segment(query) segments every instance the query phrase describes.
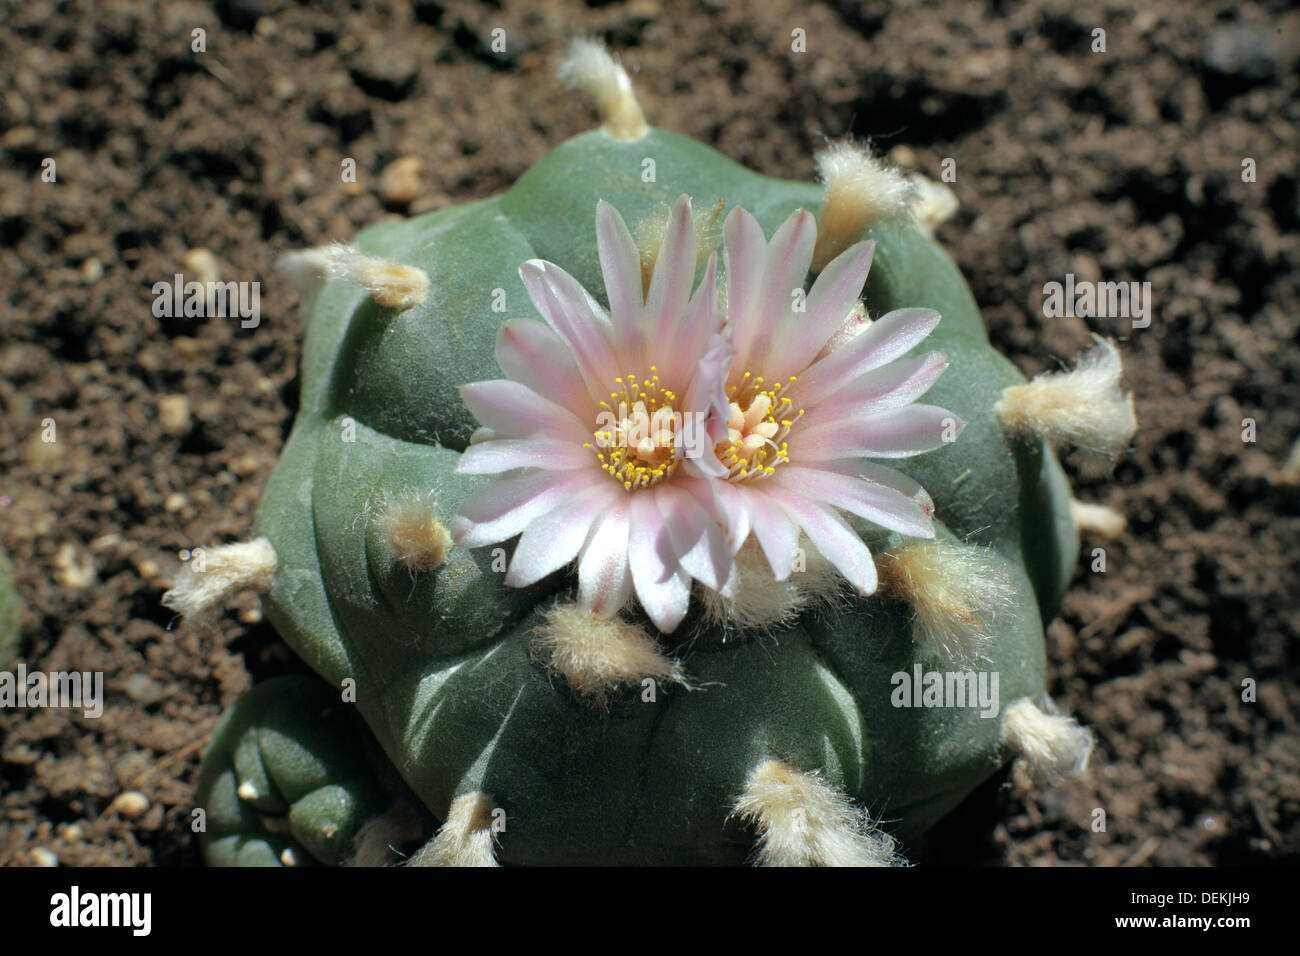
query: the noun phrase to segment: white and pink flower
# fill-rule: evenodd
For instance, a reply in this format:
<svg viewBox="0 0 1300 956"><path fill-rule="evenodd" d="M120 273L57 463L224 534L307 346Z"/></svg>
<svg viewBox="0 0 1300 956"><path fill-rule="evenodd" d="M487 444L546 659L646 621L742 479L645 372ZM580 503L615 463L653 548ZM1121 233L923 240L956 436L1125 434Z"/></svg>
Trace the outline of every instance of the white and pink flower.
<svg viewBox="0 0 1300 956"><path fill-rule="evenodd" d="M687 196L674 205L648 288L643 290L640 253L620 215L603 200L596 210L597 243L609 309L602 308L570 274L551 263L531 259L520 270L526 289L545 322L507 321L497 339L497 360L508 378L465 385L461 395L482 426L459 462L457 472L499 476L464 503L452 526L457 543L474 548L520 536L506 579L513 586L527 586L577 559L580 602L597 615L614 614L634 593L660 631L674 631L688 610L692 581L731 597L736 582L735 554L753 532L778 581L791 574L801 533L864 595L876 590L875 568L867 548L841 515L843 510L907 535L933 537L928 498L913 480L867 459L905 457L934 449L954 437L961 423L944 409L914 403L943 372L947 360L938 353L902 359L938 322L937 312L900 309L870 324L852 314L870 266L872 243L858 243L831 262L802 297L816 236L816 222L803 210L788 218L768 244L754 217L736 208L723 226L728 300L725 315L718 303L716 256L710 256L700 287L691 295L697 263L695 229Z"/></svg>

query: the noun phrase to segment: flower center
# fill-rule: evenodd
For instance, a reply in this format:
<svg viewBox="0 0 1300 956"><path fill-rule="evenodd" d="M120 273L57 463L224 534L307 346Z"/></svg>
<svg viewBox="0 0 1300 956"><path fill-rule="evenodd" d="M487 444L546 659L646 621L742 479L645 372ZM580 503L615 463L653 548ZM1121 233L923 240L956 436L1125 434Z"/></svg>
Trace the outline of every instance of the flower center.
<svg viewBox="0 0 1300 956"><path fill-rule="evenodd" d="M727 387L731 413L727 423L728 439L715 447L718 458L730 471L729 480L742 481L774 474L776 466L788 461L788 444L785 439L795 421L805 413L801 408L795 413L790 399L781 394L782 389L797 380L792 375L786 383L776 383L769 388L764 388L764 379L745 372L740 382Z"/></svg>
<svg viewBox="0 0 1300 956"><path fill-rule="evenodd" d="M641 378L632 374L614 379L619 391L611 391L609 401L602 401L594 432L595 444L587 443L583 447L594 448L602 469L621 482L626 490L649 487L665 479L677 468L680 460L676 453L677 431L682 421L673 406L678 394L660 384L656 366L651 366L649 378Z"/></svg>

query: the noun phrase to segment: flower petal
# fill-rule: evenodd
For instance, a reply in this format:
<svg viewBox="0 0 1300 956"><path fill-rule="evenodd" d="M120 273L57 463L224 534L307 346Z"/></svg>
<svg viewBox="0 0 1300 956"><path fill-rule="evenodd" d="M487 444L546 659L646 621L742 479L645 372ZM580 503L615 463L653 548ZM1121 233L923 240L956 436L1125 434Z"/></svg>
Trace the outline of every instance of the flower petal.
<svg viewBox="0 0 1300 956"><path fill-rule="evenodd" d="M842 474L852 475L897 491L913 501L928 515L933 515L935 510L934 501L922 485L909 476L896 469L878 462L871 462L861 459L846 459L839 461L825 461L817 463L818 469L836 471Z"/></svg>
<svg viewBox="0 0 1300 956"><path fill-rule="evenodd" d="M805 407L811 407L857 378L902 356L925 338L940 320L939 313L928 309L911 308L892 311L869 325L858 335L840 348L814 363L798 375L799 380L791 391Z"/></svg>
<svg viewBox="0 0 1300 956"><path fill-rule="evenodd" d="M504 438L547 439L574 442L579 445L591 439L591 432L572 412L544 398L521 383L505 379L469 383L460 387L459 391L466 406L481 424Z"/></svg>
<svg viewBox="0 0 1300 956"><path fill-rule="evenodd" d="M751 345L763 320L761 285L767 248L762 230L756 219L743 208L735 207L724 222L724 258L728 304L727 309L728 333L736 349L738 363L742 364L748 360Z"/></svg>
<svg viewBox="0 0 1300 956"><path fill-rule="evenodd" d="M529 260L520 267L519 273L533 303L546 321L569 347L589 393L598 401L605 397L612 379L619 374L619 364L611 342L609 323L593 309L592 300L576 279L556 265L540 260Z"/></svg>
<svg viewBox="0 0 1300 956"><path fill-rule="evenodd" d="M589 467L595 464L594 452L572 442L551 440L496 439L468 446L456 463L455 474L492 475L519 468L534 468L552 471L561 471Z"/></svg>
<svg viewBox="0 0 1300 956"><path fill-rule="evenodd" d="M814 358L846 320L860 296L871 265L875 243L869 240L851 246L829 263L813 283L806 300L806 314L798 317L803 321L789 323L772 354L772 362L764 365L765 373L776 380L782 380L807 368Z"/></svg>
<svg viewBox="0 0 1300 956"><path fill-rule="evenodd" d="M629 503L626 495L607 508L601 519L593 525L589 538L581 554L578 571L580 603L595 615L603 617L613 615L626 604L632 593L632 579L628 559Z"/></svg>
<svg viewBox="0 0 1300 956"><path fill-rule="evenodd" d="M717 522L692 494L680 486L686 482L677 482L659 486L655 490L655 498L680 566L695 579L716 591L722 591L733 575L733 563L725 534Z"/></svg>
<svg viewBox="0 0 1300 956"><path fill-rule="evenodd" d="M775 368L785 362L776 346L787 338L797 335L808 314L794 311L796 289L802 291L811 260L816 238L816 220L807 210L797 210L781 225L766 248L758 305L760 312L758 322L751 323L746 349L737 344L738 356L742 355L737 371L752 369L760 370L769 378L776 377Z"/></svg>
<svg viewBox="0 0 1300 956"><path fill-rule="evenodd" d="M598 201L596 221L597 246L615 339L627 361L643 354L643 340L640 326L644 305L640 253L621 215L612 205L602 199Z"/></svg>
<svg viewBox="0 0 1300 956"><path fill-rule="evenodd" d="M768 561L776 580L784 582L791 574L798 547L799 527L766 491L756 487L744 487L741 491L754 533Z"/></svg>
<svg viewBox="0 0 1300 956"><path fill-rule="evenodd" d="M584 420L592 415L592 403L570 349L551 328L538 321L512 319L504 322L496 338L496 358L506 377L522 383L541 395L547 396Z"/></svg>
<svg viewBox="0 0 1300 956"><path fill-rule="evenodd" d="M911 403L928 391L948 367L947 356L939 352L931 352L920 356L897 360L863 375L818 402L803 418L800 426L810 428L823 422L838 421L871 414Z"/></svg>
<svg viewBox="0 0 1300 956"><path fill-rule="evenodd" d="M696 264L696 238L689 197L684 195L676 201L671 212L646 295L643 326L649 354L647 364L657 364L658 351L676 339L691 294Z"/></svg>
<svg viewBox="0 0 1300 956"><path fill-rule="evenodd" d="M471 548L504 541L517 535L538 517L597 483L608 481L606 474L594 471L551 472L533 471L497 479L473 494L462 503L451 522L452 537L458 545Z"/></svg>
<svg viewBox="0 0 1300 956"><path fill-rule="evenodd" d="M741 486L728 481L692 482L693 489L704 489L708 494L707 501L699 491L694 492L703 505L714 515L726 534L729 548L732 554L736 553L748 537L752 528L750 509Z"/></svg>
<svg viewBox="0 0 1300 956"><path fill-rule="evenodd" d="M682 409L685 419L679 434L680 452L686 460L686 471L697 477L722 478L729 470L721 464L716 455L716 444L726 439L726 422L730 413L725 384L730 369L733 352L730 342L720 336L715 336L703 358L699 361Z"/></svg>
<svg viewBox="0 0 1300 956"><path fill-rule="evenodd" d="M795 427L789 437L790 459L809 463L835 459L858 458L897 458L908 457L933 450L951 442L959 434L965 423L951 412L938 406L912 404L868 416L858 421L827 421L806 429Z"/></svg>
<svg viewBox="0 0 1300 956"><path fill-rule="evenodd" d="M810 500L852 513L882 528L915 537L932 538L935 534L930 518L917 502L892 488L833 471L787 465L777 471L773 479L791 495L801 495Z"/></svg>
<svg viewBox="0 0 1300 956"><path fill-rule="evenodd" d="M781 497L781 506L798 524L817 550L837 568L852 585L864 596L875 592L877 585L876 569L869 550L848 524L832 510L794 495Z"/></svg>
<svg viewBox="0 0 1300 956"><path fill-rule="evenodd" d="M611 481L600 485L590 486L581 493L557 504L555 508L539 516L528 525L516 545L505 581L506 586L523 587L533 584L572 561L580 552L594 523L603 519L604 511L621 491Z"/></svg>
<svg viewBox="0 0 1300 956"><path fill-rule="evenodd" d="M712 253L707 263L703 280L687 307L671 344L667 346L665 355L657 356L652 364L658 364L665 381L688 383L713 340L721 331L722 313L717 304L717 256Z"/></svg>
<svg viewBox="0 0 1300 956"><path fill-rule="evenodd" d="M637 595L650 620L664 633L671 633L685 616L689 603L689 575L679 566L653 493L640 492L631 496L629 522L628 558Z"/></svg>

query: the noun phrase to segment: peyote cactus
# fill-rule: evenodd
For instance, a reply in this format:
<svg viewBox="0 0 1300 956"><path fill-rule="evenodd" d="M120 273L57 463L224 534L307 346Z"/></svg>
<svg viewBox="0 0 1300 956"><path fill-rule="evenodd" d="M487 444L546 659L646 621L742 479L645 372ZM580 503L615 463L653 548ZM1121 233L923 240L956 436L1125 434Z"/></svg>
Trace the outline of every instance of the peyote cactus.
<svg viewBox="0 0 1300 956"><path fill-rule="evenodd" d="M990 346L975 301L954 264L928 233L943 214L944 187L904 178L850 143L820 155L821 186L767 179L690 139L646 125L625 73L601 48L577 43L563 74L592 95L604 124L543 156L505 195L362 231L355 242L289 256L287 271L319 282L308 295L300 415L259 507L253 542L208 549L203 567L187 567L167 603L198 617L241 587L262 590L268 618L324 683L296 677L256 689L226 714L205 759L198 800L209 813L204 852L212 864L326 862L883 864L1012 758L1041 781L1083 769L1091 737L1045 699L1043 626L1056 614L1079 548L1076 521L1096 523L1072 498L1051 441L1113 455L1136 426L1113 344L1103 342L1074 369L1028 382Z"/></svg>

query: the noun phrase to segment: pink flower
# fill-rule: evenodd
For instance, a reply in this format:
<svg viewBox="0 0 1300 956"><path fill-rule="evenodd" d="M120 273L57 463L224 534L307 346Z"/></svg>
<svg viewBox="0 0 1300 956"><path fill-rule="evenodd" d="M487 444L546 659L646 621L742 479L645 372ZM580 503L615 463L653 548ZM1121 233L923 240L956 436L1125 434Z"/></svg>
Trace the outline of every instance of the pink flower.
<svg viewBox="0 0 1300 956"><path fill-rule="evenodd" d="M729 404L728 443L717 450L729 476L710 484L734 554L753 531L778 581L791 574L801 531L862 595L874 593L878 577L869 550L840 514L847 511L881 527L911 536L933 538L930 498L918 484L898 471L865 459L910 457L950 443L965 424L945 409L913 402L933 385L949 363L938 351L907 359L900 358L928 335L941 317L925 309L899 309L869 323L853 312L870 268L874 242L858 242L827 265L800 302L816 238L816 224L811 214L798 210L766 242L759 223L743 209L735 209L723 225L728 301L726 332L736 350L726 387Z"/></svg>
<svg viewBox="0 0 1300 956"><path fill-rule="evenodd" d="M719 335L722 317L716 302L716 256L710 257L700 288L691 296L697 261L695 229L687 196L675 204L647 291L642 288L640 254L621 216L602 200L596 214L598 249L609 305L608 313L563 268L533 259L519 269L527 291L546 322L506 321L497 338L497 360L508 378L462 386L462 398L483 427L457 464L458 473L501 476L464 502L451 527L456 543L473 548L521 535L505 579L509 586L527 586L577 559L580 602L597 615L615 614L634 592L654 624L665 633L677 628L688 607L692 579L727 594L734 586L734 565L726 536L711 512L710 476L723 472L701 449L717 439L726 402L722 387L731 350Z"/></svg>
<svg viewBox="0 0 1300 956"><path fill-rule="evenodd" d="M509 320L498 335L497 358L508 379L468 384L460 391L482 426L456 468L459 473L500 476L465 502L452 524L456 543L473 548L521 535L505 581L525 587L577 559L580 602L595 614L612 615L635 593L652 621L664 633L676 628L688 609L692 580L732 597L736 579L734 555L753 531L778 581L791 574L801 533L864 595L875 591L876 575L870 553L839 512L846 511L903 534L933 538L928 496L908 477L863 459L914 456L951 440L962 423L944 409L912 403L932 385L948 364L940 353L899 359L930 332L939 317L929 310L899 310L869 324L852 314L870 266L872 243L854 245L826 267L802 300L817 228L811 214L797 211L767 244L757 221L737 208L724 227L728 296L726 321L717 304L716 257L710 257L702 284L692 297L697 244L687 196L675 204L647 291L642 288L639 252L619 214L602 200L596 218L598 248L609 308L608 314L566 271L534 259L519 270L531 299L548 324Z"/></svg>

